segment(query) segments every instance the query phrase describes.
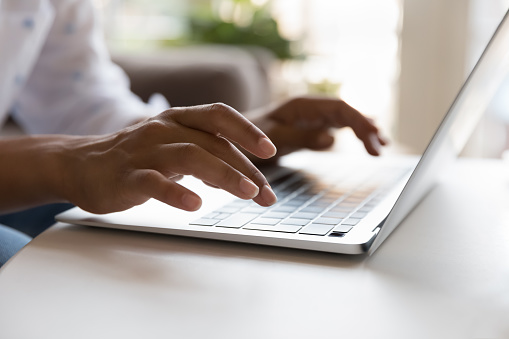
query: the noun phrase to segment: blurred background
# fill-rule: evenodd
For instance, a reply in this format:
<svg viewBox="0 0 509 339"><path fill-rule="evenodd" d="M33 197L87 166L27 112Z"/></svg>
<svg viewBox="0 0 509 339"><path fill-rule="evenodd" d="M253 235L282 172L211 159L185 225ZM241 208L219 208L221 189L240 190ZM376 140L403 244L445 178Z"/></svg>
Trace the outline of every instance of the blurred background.
<svg viewBox="0 0 509 339"><path fill-rule="evenodd" d="M390 139L408 153L421 153L509 6L509 0L217 0L94 0L102 16L106 38L114 60L122 66L133 79L133 90L146 99L150 93L144 93L148 80L135 80L141 73L162 76L164 67L173 67L166 79L184 79L169 89L166 96L172 105L194 104L194 97L198 96L200 101L224 101L242 111L297 95L316 94L342 98L360 111L376 119ZM467 156L486 157L500 157L509 146L509 79L500 89L464 152ZM214 67L215 73L205 80L198 78L187 100L183 89L185 80ZM202 88L198 85L210 80L214 85ZM222 84L227 94L221 94L218 89Z"/></svg>

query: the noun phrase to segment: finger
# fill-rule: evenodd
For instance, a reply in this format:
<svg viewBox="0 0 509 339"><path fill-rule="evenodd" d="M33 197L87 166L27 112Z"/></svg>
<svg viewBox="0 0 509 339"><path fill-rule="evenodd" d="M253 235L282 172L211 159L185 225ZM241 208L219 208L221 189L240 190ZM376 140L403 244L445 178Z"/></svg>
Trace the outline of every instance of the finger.
<svg viewBox="0 0 509 339"><path fill-rule="evenodd" d="M185 144L174 144L165 146L162 159L172 159L166 166L173 172L185 175L191 175L201 180L225 190L242 199L252 199L258 196L259 192L263 196L264 187L261 189L246 176L230 165L199 146L191 143ZM275 203L275 200L270 203Z"/></svg>
<svg viewBox="0 0 509 339"><path fill-rule="evenodd" d="M384 144L385 140L380 135L378 129L370 118L366 117L343 101L329 98L296 98L285 105L283 109L276 111L274 118L285 124L297 126L306 125L310 128L315 128L320 124L322 129L334 127L339 128L347 126L352 128L357 137L363 142L368 153L375 155L379 155L379 146ZM371 137L372 133L376 135L378 140Z"/></svg>
<svg viewBox="0 0 509 339"><path fill-rule="evenodd" d="M213 135L221 135L237 143L246 150L259 157L264 159L269 158L275 155L277 150L274 145L265 134L247 119L234 109L224 104L212 104L210 105L198 106L190 108L182 108L174 109L171 113L175 121L185 126L195 129L207 132Z"/></svg>
<svg viewBox="0 0 509 339"><path fill-rule="evenodd" d="M242 152L229 141L220 136L214 136L208 133L204 133L193 129L189 129L182 132L185 136L187 140L201 147L207 151L225 162L246 176L258 186L260 190L260 194L253 199L256 202L261 205L266 206L272 205L277 199L270 188L268 188L268 182L264 176Z"/></svg>
<svg viewBox="0 0 509 339"><path fill-rule="evenodd" d="M337 105L339 106L336 113L330 116L336 123L351 127L356 135L363 143L368 153L375 156L380 155L381 146L386 144L386 142L380 134L378 129L372 119L366 117L343 101L338 101Z"/></svg>
<svg viewBox="0 0 509 339"><path fill-rule="evenodd" d="M131 196L143 198L154 198L162 202L180 209L188 211L194 211L199 209L202 203L200 197L193 192L171 180L168 179L158 172L154 170L143 169L133 171L129 176L126 184Z"/></svg>
<svg viewBox="0 0 509 339"><path fill-rule="evenodd" d="M363 143L368 153L375 156L380 154L381 147L384 143L380 140L381 138L378 129L371 118L366 117L345 102L340 100L333 100L329 99L326 105L324 105L325 109L322 113L326 116L330 126L339 127L350 127L356 135Z"/></svg>
<svg viewBox="0 0 509 339"><path fill-rule="evenodd" d="M381 148L382 144L380 142L378 135L377 135L373 133L368 135L368 141L363 140L364 144L365 147L369 154L376 156L380 155Z"/></svg>
<svg viewBox="0 0 509 339"><path fill-rule="evenodd" d="M389 144L389 140L383 136L380 135L380 132L378 135L378 139L381 145L385 146Z"/></svg>

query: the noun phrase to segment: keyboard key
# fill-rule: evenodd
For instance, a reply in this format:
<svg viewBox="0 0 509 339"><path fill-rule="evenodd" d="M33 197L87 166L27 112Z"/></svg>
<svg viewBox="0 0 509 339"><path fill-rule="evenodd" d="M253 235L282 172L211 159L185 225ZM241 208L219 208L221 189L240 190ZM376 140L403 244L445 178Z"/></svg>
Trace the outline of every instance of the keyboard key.
<svg viewBox="0 0 509 339"><path fill-rule="evenodd" d="M259 217L250 222L253 224L272 225L275 225L281 221L283 219L271 218Z"/></svg>
<svg viewBox="0 0 509 339"><path fill-rule="evenodd" d="M265 212L268 210L267 207L257 206L248 206L242 210L242 212L247 213L260 213L260 214Z"/></svg>
<svg viewBox="0 0 509 339"><path fill-rule="evenodd" d="M342 219L346 218L349 214L350 213L344 212L328 212L324 214L323 213L323 217L332 218L337 218Z"/></svg>
<svg viewBox="0 0 509 339"><path fill-rule="evenodd" d="M267 225L253 224L249 224L245 226L244 225L243 229L257 230L264 231L278 232L289 233L296 233L303 227L296 225L285 225L279 224L275 226Z"/></svg>
<svg viewBox="0 0 509 339"><path fill-rule="evenodd" d="M301 206L303 203L304 202L300 200L296 200L292 199L288 201L283 204L282 206Z"/></svg>
<svg viewBox="0 0 509 339"><path fill-rule="evenodd" d="M276 225L271 231L286 233L297 233L302 227L298 225L286 225L278 224L280 225Z"/></svg>
<svg viewBox="0 0 509 339"><path fill-rule="evenodd" d="M322 217L315 220L314 223L321 224L336 225L340 223L343 219L334 218L330 218Z"/></svg>
<svg viewBox="0 0 509 339"><path fill-rule="evenodd" d="M315 194L305 194L301 193L296 197L293 199L298 198L297 200L304 202L309 200L315 197L317 195Z"/></svg>
<svg viewBox="0 0 509 339"><path fill-rule="evenodd" d="M357 206L339 206L339 205L337 206L332 208L330 211L337 212L341 212L348 213L352 212L355 208Z"/></svg>
<svg viewBox="0 0 509 339"><path fill-rule="evenodd" d="M210 219L212 219L219 215L221 213L213 212L211 213L210 213L204 216L203 218Z"/></svg>
<svg viewBox="0 0 509 339"><path fill-rule="evenodd" d="M299 212L312 213L319 213L323 212L324 208L317 207L311 206L307 207L306 207L299 211Z"/></svg>
<svg viewBox="0 0 509 339"><path fill-rule="evenodd" d="M281 222L281 224L288 225L294 225L303 226L307 225L310 221L311 220L305 219L290 218Z"/></svg>
<svg viewBox="0 0 509 339"><path fill-rule="evenodd" d="M363 206L363 208L371 208L371 209L377 206L378 203L371 200L372 201L370 201Z"/></svg>
<svg viewBox="0 0 509 339"><path fill-rule="evenodd" d="M299 212L292 215L292 218L304 219L308 219L310 220L315 218L320 214L318 213L313 213Z"/></svg>
<svg viewBox="0 0 509 339"><path fill-rule="evenodd" d="M209 226L212 226L221 221L218 219L204 218L202 218L197 220L189 223L191 224L189 225Z"/></svg>
<svg viewBox="0 0 509 339"><path fill-rule="evenodd" d="M364 198L349 197L343 201L342 204L353 204L357 205L361 203L364 199Z"/></svg>
<svg viewBox="0 0 509 339"><path fill-rule="evenodd" d="M244 207L249 205L253 202L250 200L242 200L238 199L240 200L236 200L228 204L227 207Z"/></svg>
<svg viewBox="0 0 509 339"><path fill-rule="evenodd" d="M217 210L216 211L216 212L223 213L227 213L232 214L237 212L242 208L240 207L226 206L221 208Z"/></svg>
<svg viewBox="0 0 509 339"><path fill-rule="evenodd" d="M314 224L314 223L304 227L299 233L301 234L318 235L326 235L333 227L332 225L320 224Z"/></svg>
<svg viewBox="0 0 509 339"><path fill-rule="evenodd" d="M335 207L353 208L357 207L360 204L358 203L346 202L344 201L340 203Z"/></svg>
<svg viewBox="0 0 509 339"><path fill-rule="evenodd" d="M274 208L270 211L279 212L294 212L297 208L293 206L279 206Z"/></svg>
<svg viewBox="0 0 509 339"><path fill-rule="evenodd" d="M268 212L264 214L263 213L262 217L270 218L274 218L283 219L289 216L292 213L286 212Z"/></svg>
<svg viewBox="0 0 509 339"><path fill-rule="evenodd" d="M284 191L293 192L294 192L303 186L306 183L303 181L297 181L284 188Z"/></svg>
<svg viewBox="0 0 509 339"><path fill-rule="evenodd" d="M243 226L258 216L257 214L239 213L237 213L219 222L216 226L217 227L239 228Z"/></svg>
<svg viewBox="0 0 509 339"><path fill-rule="evenodd" d="M360 212L359 211L354 213L351 216L351 218L361 219L365 217L367 214L368 213Z"/></svg>
<svg viewBox="0 0 509 339"><path fill-rule="evenodd" d="M350 218L345 220L341 223L344 225L349 225L353 226L358 224L360 221L360 219Z"/></svg>
<svg viewBox="0 0 509 339"><path fill-rule="evenodd" d="M337 233L346 233L350 231L353 227L352 226L344 225L343 224L335 227L332 232Z"/></svg>
<svg viewBox="0 0 509 339"><path fill-rule="evenodd" d="M347 200L351 199L351 198L363 200L372 192L368 191L356 191L351 194Z"/></svg>
<svg viewBox="0 0 509 339"><path fill-rule="evenodd" d="M308 200L309 200L307 196L297 196L293 198L289 201L300 201L302 203Z"/></svg>
<svg viewBox="0 0 509 339"><path fill-rule="evenodd" d="M283 175L274 180L271 180L270 184L274 187L275 187L285 182L296 175L298 173L294 172L288 172L290 173L286 173Z"/></svg>
<svg viewBox="0 0 509 339"><path fill-rule="evenodd" d="M346 191L338 191L332 190L325 194L324 197L331 199L336 200L345 195L346 193Z"/></svg>
<svg viewBox="0 0 509 339"><path fill-rule="evenodd" d="M222 220L227 218L231 216L233 214L227 213L219 213L212 219L215 219Z"/></svg>
<svg viewBox="0 0 509 339"><path fill-rule="evenodd" d="M319 202L320 203L329 205L335 202L337 200L333 198L326 198L322 197L322 198L316 200L316 202Z"/></svg>

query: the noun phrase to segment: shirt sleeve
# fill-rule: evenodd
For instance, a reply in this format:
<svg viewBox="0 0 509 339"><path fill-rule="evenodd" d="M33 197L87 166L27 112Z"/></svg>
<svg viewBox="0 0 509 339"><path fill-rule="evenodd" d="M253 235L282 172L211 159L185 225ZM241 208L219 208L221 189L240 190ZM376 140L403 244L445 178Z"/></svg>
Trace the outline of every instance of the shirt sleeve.
<svg viewBox="0 0 509 339"><path fill-rule="evenodd" d="M52 0L55 10L55 18L37 62L15 104L13 116L28 133L49 134L61 133L82 135L89 134L102 134L116 131L134 122L154 115L160 111L162 107L154 107L145 103L130 91L128 78L122 70L112 62L106 47L97 15L91 0Z"/></svg>

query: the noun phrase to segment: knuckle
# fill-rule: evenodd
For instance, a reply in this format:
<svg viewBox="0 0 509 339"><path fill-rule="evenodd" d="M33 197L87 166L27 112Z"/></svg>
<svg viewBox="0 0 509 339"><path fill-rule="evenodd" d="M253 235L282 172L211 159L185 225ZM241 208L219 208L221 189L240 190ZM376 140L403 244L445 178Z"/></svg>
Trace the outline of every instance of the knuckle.
<svg viewBox="0 0 509 339"><path fill-rule="evenodd" d="M191 158L197 155L199 151L200 147L193 143L182 143L180 148L180 152L183 157L184 155L184 158Z"/></svg>
<svg viewBox="0 0 509 339"><path fill-rule="evenodd" d="M223 111L231 111L232 109L231 107L221 102L216 102L218 103L212 103L210 107L211 107L212 110Z"/></svg>
<svg viewBox="0 0 509 339"><path fill-rule="evenodd" d="M220 179L222 184L227 186L231 186L232 183L236 183L238 180L235 179L238 177L238 174L232 169L228 167L224 167L222 171L221 170Z"/></svg>
<svg viewBox="0 0 509 339"><path fill-rule="evenodd" d="M154 118L146 121L140 128L142 133L148 135L156 135L167 132L167 128L166 124L162 121L156 118Z"/></svg>
<svg viewBox="0 0 509 339"><path fill-rule="evenodd" d="M221 120L226 118L231 115L235 111L229 106L223 103L214 103L209 105L209 113L214 120Z"/></svg>
<svg viewBox="0 0 509 339"><path fill-rule="evenodd" d="M182 143L178 145L178 153L177 155L178 161L185 169L186 174L192 174L193 170L192 171L193 166L197 163L198 159L202 158L203 154L203 149L199 146L193 143Z"/></svg>
<svg viewBox="0 0 509 339"><path fill-rule="evenodd" d="M214 140L211 144L215 153L227 155L235 154L234 153L236 149L234 145L229 141L222 137L218 137L214 139Z"/></svg>

